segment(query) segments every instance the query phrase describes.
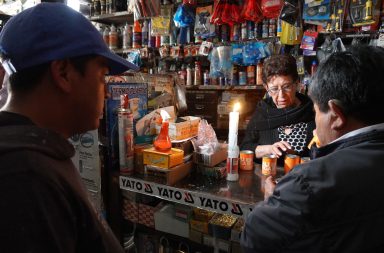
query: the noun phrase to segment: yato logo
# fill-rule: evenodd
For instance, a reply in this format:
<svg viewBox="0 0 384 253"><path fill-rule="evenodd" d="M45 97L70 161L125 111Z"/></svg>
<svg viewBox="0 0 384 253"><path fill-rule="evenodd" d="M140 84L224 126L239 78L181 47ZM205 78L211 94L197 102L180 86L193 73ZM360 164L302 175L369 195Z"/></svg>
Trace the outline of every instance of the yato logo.
<svg viewBox="0 0 384 253"><path fill-rule="evenodd" d="M146 193L153 193L153 192L152 188L150 184L144 183L145 189L144 189Z"/></svg>
<svg viewBox="0 0 384 253"><path fill-rule="evenodd" d="M94 139L92 135L93 134L87 133L80 135L80 142L83 147L88 148L92 147L94 144Z"/></svg>
<svg viewBox="0 0 384 253"><path fill-rule="evenodd" d="M239 204L236 204L232 203L232 208L231 212L234 214L241 216L243 215L243 212Z"/></svg>
<svg viewBox="0 0 384 253"><path fill-rule="evenodd" d="M186 192L185 191L185 196L184 201L188 203L192 203L193 204L194 203L194 199L192 195L190 193Z"/></svg>

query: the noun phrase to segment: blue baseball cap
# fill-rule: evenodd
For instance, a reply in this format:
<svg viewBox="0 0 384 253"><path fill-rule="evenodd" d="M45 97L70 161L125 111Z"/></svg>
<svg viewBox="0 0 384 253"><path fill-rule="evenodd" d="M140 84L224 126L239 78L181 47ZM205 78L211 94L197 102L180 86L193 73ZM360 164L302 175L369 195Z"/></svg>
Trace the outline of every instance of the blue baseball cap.
<svg viewBox="0 0 384 253"><path fill-rule="evenodd" d="M0 50L2 63L6 70L9 64L14 71L20 70L57 60L89 55L97 55L105 57L108 61L110 70L108 74L119 74L128 70L128 69L139 70L138 66L113 53L107 46L98 30L80 13L61 3L42 3L25 10L11 18L5 25L0 34Z"/></svg>

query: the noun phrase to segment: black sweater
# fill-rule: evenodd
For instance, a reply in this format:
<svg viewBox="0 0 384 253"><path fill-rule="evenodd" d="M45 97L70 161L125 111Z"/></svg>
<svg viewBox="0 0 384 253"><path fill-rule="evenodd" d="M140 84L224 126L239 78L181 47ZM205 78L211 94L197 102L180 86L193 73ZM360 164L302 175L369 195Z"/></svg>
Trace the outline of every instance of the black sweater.
<svg viewBox="0 0 384 253"><path fill-rule="evenodd" d="M0 199L1 221L0 244L1 252L60 253L91 252L106 253L120 253L124 252L108 226L96 212L91 204L78 172L70 159L74 154L74 148L68 141L56 133L36 126L27 118L17 114L0 112Z"/></svg>
<svg viewBox="0 0 384 253"><path fill-rule="evenodd" d="M306 96L300 93L296 93L297 98L301 101L300 106L291 108L279 109L277 108L270 97L262 100L258 104L254 113L249 123L243 140L240 147L240 150L250 150L254 151L258 145L270 145L276 142L280 141L278 133L278 127L304 122L307 123L306 136L306 140L305 147L309 143L313 136L312 132L315 128L313 105L312 101ZM309 151L306 147L304 151L299 153L300 156L309 156Z"/></svg>

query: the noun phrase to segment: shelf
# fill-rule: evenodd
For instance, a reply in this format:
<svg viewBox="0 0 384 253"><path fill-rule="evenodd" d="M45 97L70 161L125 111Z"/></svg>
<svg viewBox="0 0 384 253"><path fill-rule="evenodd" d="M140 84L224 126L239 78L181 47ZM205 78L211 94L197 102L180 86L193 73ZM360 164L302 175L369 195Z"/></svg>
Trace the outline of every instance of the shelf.
<svg viewBox="0 0 384 253"><path fill-rule="evenodd" d="M186 86L186 89L189 90L230 90L235 90L233 91L240 90L238 91L245 90L264 90L264 87L261 85L250 85L238 86L240 85L232 86L228 86L210 85L201 85L199 86Z"/></svg>
<svg viewBox="0 0 384 253"><path fill-rule="evenodd" d="M169 201L196 207L216 212L245 218L251 211L254 205L258 202L263 201L264 196L261 190L263 183L263 177L261 174L261 165L257 165L254 171L246 172L240 171L239 177L239 181L232 182L224 180L218 181L211 180L207 177L202 177L198 175L192 175L179 182L174 186L169 186L157 183L155 178L151 178L139 175L129 176L120 176L119 182L120 189L134 192L157 197Z"/></svg>
<svg viewBox="0 0 384 253"><path fill-rule="evenodd" d="M132 13L128 13L128 11L124 11L122 12L118 12L110 14L106 14L95 16L88 17L90 21L103 23L108 24L113 24L111 23L118 24L123 24L127 22L129 23L133 23L133 15Z"/></svg>

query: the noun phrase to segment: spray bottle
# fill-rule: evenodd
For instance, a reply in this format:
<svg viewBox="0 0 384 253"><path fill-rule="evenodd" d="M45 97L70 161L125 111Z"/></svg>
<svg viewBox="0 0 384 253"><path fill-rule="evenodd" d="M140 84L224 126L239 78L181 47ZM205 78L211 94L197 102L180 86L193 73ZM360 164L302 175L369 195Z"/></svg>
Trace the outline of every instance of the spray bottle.
<svg viewBox="0 0 384 253"><path fill-rule="evenodd" d="M117 112L118 116L118 126L119 148L119 157L120 173L124 175L129 175L133 174L134 170L134 146L133 123L133 115L129 107L129 100L127 94L120 95L120 107Z"/></svg>
<svg viewBox="0 0 384 253"><path fill-rule="evenodd" d="M159 134L155 140L154 142L154 146L157 151L166 152L170 151L172 146L172 144L169 135L169 120L170 116L166 111L162 110L160 112L162 119L161 129Z"/></svg>

